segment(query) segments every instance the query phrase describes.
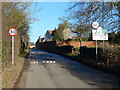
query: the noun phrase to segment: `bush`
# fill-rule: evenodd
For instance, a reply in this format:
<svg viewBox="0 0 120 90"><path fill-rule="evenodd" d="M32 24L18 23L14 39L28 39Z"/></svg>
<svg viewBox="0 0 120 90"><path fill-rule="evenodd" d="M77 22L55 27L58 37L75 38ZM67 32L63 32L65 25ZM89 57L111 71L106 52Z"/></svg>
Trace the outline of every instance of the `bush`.
<svg viewBox="0 0 120 90"><path fill-rule="evenodd" d="M75 53L69 53L66 55L71 56L78 56L80 54L73 52Z"/></svg>
<svg viewBox="0 0 120 90"><path fill-rule="evenodd" d="M120 67L120 46L118 45L109 45L109 47L105 47L104 51L102 52L101 53L101 54L104 59L104 62L106 65L113 66L117 67L115 66Z"/></svg>
<svg viewBox="0 0 120 90"><path fill-rule="evenodd" d="M73 52L72 51L73 46L67 45L66 46L62 46L58 47L59 50L69 53L69 52Z"/></svg>
<svg viewBox="0 0 120 90"><path fill-rule="evenodd" d="M80 41L77 39L66 39L68 40L64 40L67 41Z"/></svg>
<svg viewBox="0 0 120 90"><path fill-rule="evenodd" d="M83 37L82 40L84 41L88 41L88 37Z"/></svg>
<svg viewBox="0 0 120 90"><path fill-rule="evenodd" d="M80 47L75 47L76 50L80 52Z"/></svg>

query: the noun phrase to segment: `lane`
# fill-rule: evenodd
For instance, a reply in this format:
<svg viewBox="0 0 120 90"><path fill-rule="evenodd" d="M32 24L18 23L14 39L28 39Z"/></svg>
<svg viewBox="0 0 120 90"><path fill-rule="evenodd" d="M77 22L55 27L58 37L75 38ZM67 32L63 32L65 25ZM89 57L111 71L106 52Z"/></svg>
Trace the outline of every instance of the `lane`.
<svg viewBox="0 0 120 90"><path fill-rule="evenodd" d="M51 53L45 52L41 50L33 50L35 49L31 50L31 54L30 58L31 58L29 67L28 68L26 72L25 71L18 87L27 88L99 88L97 87L104 88L119 87L120 85L120 78L112 75L101 72L91 68L87 67L86 66L71 60L66 58L62 56ZM49 61L53 62L54 63L49 63L51 62ZM24 84L24 85L22 84L23 82ZM49 62L47 62L48 60ZM27 80L24 80L25 79Z"/></svg>
<svg viewBox="0 0 120 90"><path fill-rule="evenodd" d="M50 55L54 56L54 58L59 65L61 65L61 68L63 68L67 69L70 73L78 78L83 81L89 84L90 85L95 86L93 87L108 88L120 88L120 77L116 76L106 73L102 72L92 68L88 67L87 66L74 61L69 59L62 56L51 53L47 53Z"/></svg>
<svg viewBox="0 0 120 90"><path fill-rule="evenodd" d="M33 52L32 50L31 55L31 63L29 69L30 72L28 72L27 82L25 88L93 88L93 87L83 81L78 79L78 78L74 76L70 73L64 68L61 68L61 65L60 65L56 63L43 63L43 61L55 60L54 59L56 58L52 56L45 52ZM35 60L38 59L38 61ZM43 54L41 55L38 54ZM35 63L32 62L37 62Z"/></svg>
<svg viewBox="0 0 120 90"><path fill-rule="evenodd" d="M54 88L54 84L53 86L52 81L48 74L46 73L45 69L42 65L40 66L37 64L33 65L30 65L30 71L32 72L28 72L28 77L26 85L26 88L46 88L44 87L49 88Z"/></svg>

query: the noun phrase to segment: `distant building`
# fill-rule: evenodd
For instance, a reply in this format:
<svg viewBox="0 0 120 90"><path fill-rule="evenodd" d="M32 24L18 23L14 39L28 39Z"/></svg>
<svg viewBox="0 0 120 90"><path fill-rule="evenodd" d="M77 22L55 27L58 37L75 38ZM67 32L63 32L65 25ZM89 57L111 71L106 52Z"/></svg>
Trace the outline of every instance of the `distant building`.
<svg viewBox="0 0 120 90"><path fill-rule="evenodd" d="M52 41L54 37L54 31L48 30L45 35L44 40L47 41Z"/></svg>
<svg viewBox="0 0 120 90"><path fill-rule="evenodd" d="M55 30L51 31L53 30L48 30L45 35L44 41L53 41L54 36L54 32L55 33L57 29L55 27ZM64 28L66 29L62 30L63 40L72 39L72 33L70 29L68 28Z"/></svg>
<svg viewBox="0 0 120 90"><path fill-rule="evenodd" d="M35 46L34 42L29 42L28 45L29 43L29 48L31 48L35 47Z"/></svg>
<svg viewBox="0 0 120 90"><path fill-rule="evenodd" d="M36 42L36 44L35 42L36 47L40 45L38 44L45 41L44 38L39 37Z"/></svg>
<svg viewBox="0 0 120 90"><path fill-rule="evenodd" d="M44 42L45 41L44 38L39 37L39 39L38 37L39 42Z"/></svg>
<svg viewBox="0 0 120 90"><path fill-rule="evenodd" d="M63 31L63 39L66 40L68 39L72 39L72 33L70 29L69 28L65 28Z"/></svg>
<svg viewBox="0 0 120 90"><path fill-rule="evenodd" d="M47 32L45 34L44 38L41 38L39 37L36 43L36 45L39 45L37 44L42 42L49 41L53 41L54 35L57 30L56 28L53 30L47 30ZM61 30L60 34L61 32L63 36L63 40L72 39L72 33L70 29L69 28L65 28L64 30Z"/></svg>

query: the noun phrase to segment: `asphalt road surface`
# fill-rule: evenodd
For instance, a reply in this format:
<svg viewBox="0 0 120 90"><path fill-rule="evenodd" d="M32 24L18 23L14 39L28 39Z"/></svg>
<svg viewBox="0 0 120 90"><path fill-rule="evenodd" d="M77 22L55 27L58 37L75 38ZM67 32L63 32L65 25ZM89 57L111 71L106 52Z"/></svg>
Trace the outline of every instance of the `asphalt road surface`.
<svg viewBox="0 0 120 90"><path fill-rule="evenodd" d="M86 66L82 64L76 62L72 60L66 58L62 56L51 53L45 52L46 51L32 49L30 53L29 60L30 64L29 64L28 68L25 69L23 73L17 86L17 88L112 88L119 87L120 85L120 78L116 76L111 75L106 73L101 72Z"/></svg>

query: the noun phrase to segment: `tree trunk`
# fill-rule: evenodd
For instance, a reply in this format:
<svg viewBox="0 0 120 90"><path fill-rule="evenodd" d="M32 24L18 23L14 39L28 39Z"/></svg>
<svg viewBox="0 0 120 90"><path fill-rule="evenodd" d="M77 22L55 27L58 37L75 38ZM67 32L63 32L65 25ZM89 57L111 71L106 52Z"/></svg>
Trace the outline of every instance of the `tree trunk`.
<svg viewBox="0 0 120 90"><path fill-rule="evenodd" d="M84 46L83 45L82 39L83 38L79 37L80 47ZM80 48L80 52L79 50L80 54L84 51L81 51L81 49Z"/></svg>
<svg viewBox="0 0 120 90"><path fill-rule="evenodd" d="M80 43L80 47L83 46L83 42L81 36L79 39Z"/></svg>

